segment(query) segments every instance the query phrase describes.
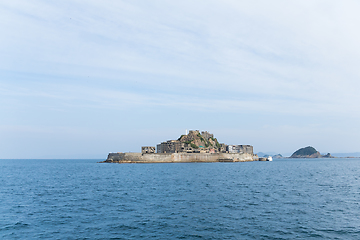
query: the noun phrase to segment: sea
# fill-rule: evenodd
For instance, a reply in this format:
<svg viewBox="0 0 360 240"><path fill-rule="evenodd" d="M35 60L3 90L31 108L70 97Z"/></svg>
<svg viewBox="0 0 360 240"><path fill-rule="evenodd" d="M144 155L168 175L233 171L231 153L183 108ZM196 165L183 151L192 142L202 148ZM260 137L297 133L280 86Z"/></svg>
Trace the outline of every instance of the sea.
<svg viewBox="0 0 360 240"><path fill-rule="evenodd" d="M0 160L0 239L360 239L360 159L334 158L336 159L275 159L271 162L203 163L176 163L130 164L97 163L101 160L46 160L34 159L12 160Z"/></svg>

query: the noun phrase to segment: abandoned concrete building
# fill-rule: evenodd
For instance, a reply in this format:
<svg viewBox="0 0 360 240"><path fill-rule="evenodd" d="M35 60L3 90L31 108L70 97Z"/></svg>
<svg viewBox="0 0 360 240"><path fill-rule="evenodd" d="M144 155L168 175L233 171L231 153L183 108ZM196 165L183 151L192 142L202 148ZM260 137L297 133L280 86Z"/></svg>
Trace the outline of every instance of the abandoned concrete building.
<svg viewBox="0 0 360 240"><path fill-rule="evenodd" d="M143 146L141 149L141 153L155 153L155 147L151 146Z"/></svg>
<svg viewBox="0 0 360 240"><path fill-rule="evenodd" d="M249 145L228 145L227 148L227 152L230 153L251 153L252 155L253 151L253 146Z"/></svg>
<svg viewBox="0 0 360 240"><path fill-rule="evenodd" d="M156 146L156 153L244 153L253 154L253 147L250 145L227 145L223 143L222 144L218 143L214 135L206 131L201 132L201 133L197 130L193 131L189 131L189 134L183 135L177 140L170 140L161 143ZM146 146L148 147L142 147L142 153L145 154L151 153L155 153L155 147L151 146L152 147Z"/></svg>
<svg viewBox="0 0 360 240"><path fill-rule="evenodd" d="M177 140L170 140L166 142L162 142L162 143L157 145L157 153L172 153L183 152L183 151L185 148L185 144Z"/></svg>
<svg viewBox="0 0 360 240"><path fill-rule="evenodd" d="M202 147L196 148L191 147L189 144L183 143L177 140L170 140L157 145L157 153L178 153L182 152L193 153L227 153L246 153L253 154L253 146L249 145L233 145L219 144L222 146L219 148L206 148ZM142 153L155 153L155 148L156 147L152 147L154 150L153 152L146 152L142 151Z"/></svg>

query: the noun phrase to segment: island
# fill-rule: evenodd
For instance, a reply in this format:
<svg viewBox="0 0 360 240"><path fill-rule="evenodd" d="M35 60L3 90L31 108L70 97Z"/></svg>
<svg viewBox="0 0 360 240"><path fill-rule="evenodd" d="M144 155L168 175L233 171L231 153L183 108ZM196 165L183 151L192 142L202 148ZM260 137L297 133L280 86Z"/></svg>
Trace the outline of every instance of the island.
<svg viewBox="0 0 360 240"><path fill-rule="evenodd" d="M107 158L103 163L163 163L186 162L244 162L261 160L253 152L253 146L249 145L229 145L218 142L214 135L206 131L193 130L181 136L176 140L170 140L161 143L156 146L143 146L140 153L123 152L109 153Z"/></svg>
<svg viewBox="0 0 360 240"><path fill-rule="evenodd" d="M290 157L291 158L333 158L330 153L325 154L327 155L322 155L313 147L309 146L307 147L301 148L293 153Z"/></svg>

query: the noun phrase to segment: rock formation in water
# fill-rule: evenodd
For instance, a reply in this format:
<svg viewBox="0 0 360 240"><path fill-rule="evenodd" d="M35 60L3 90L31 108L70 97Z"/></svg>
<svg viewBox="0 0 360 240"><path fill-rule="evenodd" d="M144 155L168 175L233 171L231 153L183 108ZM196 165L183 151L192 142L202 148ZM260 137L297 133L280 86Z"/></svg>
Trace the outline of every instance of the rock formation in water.
<svg viewBox="0 0 360 240"><path fill-rule="evenodd" d="M192 147L196 149L200 147L203 148L209 148L207 147L214 148L219 148L221 147L217 139L211 134L207 132L202 132L202 134L197 130L193 131L190 131L189 134L185 135L181 135L179 139L178 139L180 142L189 144Z"/></svg>
<svg viewBox="0 0 360 240"><path fill-rule="evenodd" d="M314 148L310 146L304 148L302 148L296 151L292 154L290 158L333 158L330 153L326 154L327 155L322 155Z"/></svg>

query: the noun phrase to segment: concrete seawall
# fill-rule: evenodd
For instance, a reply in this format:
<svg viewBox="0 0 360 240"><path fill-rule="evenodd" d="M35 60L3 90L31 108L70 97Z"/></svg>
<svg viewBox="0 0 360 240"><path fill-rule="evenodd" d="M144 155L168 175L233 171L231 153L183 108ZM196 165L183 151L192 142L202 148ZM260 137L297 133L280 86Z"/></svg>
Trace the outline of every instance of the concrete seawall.
<svg viewBox="0 0 360 240"><path fill-rule="evenodd" d="M257 161L252 154L242 153L155 153L151 154L133 153L109 153L107 160L103 162L112 163L165 163L188 162L238 162Z"/></svg>

